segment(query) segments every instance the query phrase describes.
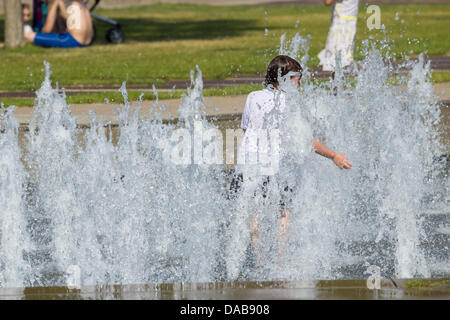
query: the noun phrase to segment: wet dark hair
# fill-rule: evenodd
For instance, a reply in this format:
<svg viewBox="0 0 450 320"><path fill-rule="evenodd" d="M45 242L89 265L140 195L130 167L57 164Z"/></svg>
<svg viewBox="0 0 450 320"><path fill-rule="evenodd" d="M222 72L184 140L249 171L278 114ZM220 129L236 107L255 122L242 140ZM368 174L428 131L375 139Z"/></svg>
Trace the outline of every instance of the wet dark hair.
<svg viewBox="0 0 450 320"><path fill-rule="evenodd" d="M299 72L301 76L303 70L299 62L294 59L284 55L279 55L272 60L269 64L267 70L264 83L267 86L271 85L274 86L278 86L278 70L282 71L281 72L281 76L284 76L290 72Z"/></svg>

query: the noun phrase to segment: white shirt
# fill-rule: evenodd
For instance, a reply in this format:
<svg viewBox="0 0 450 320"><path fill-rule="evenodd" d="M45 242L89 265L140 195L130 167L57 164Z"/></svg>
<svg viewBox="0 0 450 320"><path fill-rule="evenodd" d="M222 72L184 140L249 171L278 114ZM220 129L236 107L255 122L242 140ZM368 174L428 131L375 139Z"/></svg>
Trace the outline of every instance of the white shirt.
<svg viewBox="0 0 450 320"><path fill-rule="evenodd" d="M334 2L333 7L333 15L340 16L340 17L347 16L351 16L356 17L358 14L358 0L338 0Z"/></svg>
<svg viewBox="0 0 450 320"><path fill-rule="evenodd" d="M266 88L262 90L252 92L248 95L242 117L241 128L245 130L249 129L274 128L278 128L280 124L279 119L276 115L285 110L285 95L283 92ZM269 113L272 113L274 117L270 117Z"/></svg>
<svg viewBox="0 0 450 320"><path fill-rule="evenodd" d="M285 111L285 94L281 91L266 88L262 90L252 92L248 95L242 116L241 127L245 132L241 147L238 156L238 164L242 164L251 165L258 164L260 173L264 174L261 170L262 167L266 172L272 170L277 170L279 159L279 146L281 122L282 117L281 113Z"/></svg>

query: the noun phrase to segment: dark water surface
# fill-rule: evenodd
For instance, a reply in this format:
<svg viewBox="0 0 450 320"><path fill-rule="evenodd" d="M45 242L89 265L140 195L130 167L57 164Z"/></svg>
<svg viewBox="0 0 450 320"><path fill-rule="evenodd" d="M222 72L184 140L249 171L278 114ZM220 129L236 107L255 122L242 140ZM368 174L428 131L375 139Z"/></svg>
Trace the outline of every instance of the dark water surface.
<svg viewBox="0 0 450 320"><path fill-rule="evenodd" d="M318 299L355 299L359 300L374 299L390 300L423 299L450 299L450 279L421 279L419 284L412 280L395 280L395 286L392 280L382 278L379 283L379 289L369 289L366 280L293 281L279 282L232 282L198 283L153 284L139 285L84 286L77 289L65 287L48 287L6 288L0 289L0 299L47 299L122 299L179 300L186 299L197 300L244 300L248 299L265 300Z"/></svg>

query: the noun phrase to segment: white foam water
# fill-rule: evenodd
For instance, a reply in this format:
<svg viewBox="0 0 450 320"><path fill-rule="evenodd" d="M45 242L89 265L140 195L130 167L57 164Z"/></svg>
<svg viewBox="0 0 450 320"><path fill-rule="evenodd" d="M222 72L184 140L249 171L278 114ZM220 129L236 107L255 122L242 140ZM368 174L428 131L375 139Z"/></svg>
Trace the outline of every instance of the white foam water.
<svg viewBox="0 0 450 320"><path fill-rule="evenodd" d="M449 237L438 232L448 227L449 181L444 169L445 162L435 160L442 152L438 123L441 115L429 80L429 65L413 62L405 90L388 84L391 68L377 50L369 50L353 83L347 81L338 66L334 80L319 84L309 80L306 72L300 89L280 85L286 93L287 111L283 114L284 132L281 140L285 157L277 175L269 176L266 194L250 192L245 183L235 196L229 196L229 175L223 166L213 161L198 161L209 153L215 160L221 146L216 124L207 120L202 91L201 70L191 74L192 87L181 102L178 121L174 123L163 122L157 101L150 116L145 119L139 115L140 102L135 106L128 101L125 84L121 88L125 103L117 108L119 140L114 143L107 125L93 113L90 127L84 131L78 128L62 93L51 86L49 65L41 88L38 92L24 150L19 147L13 108L3 112L0 137L0 240L0 287L67 285L69 278L79 274L80 285L251 280L303 280L365 278L370 268L404 278L449 275ZM334 150L344 153L354 163L351 170L341 171L330 161L314 153L311 145L313 136ZM280 233L280 200L289 201L288 233ZM256 240L250 236L254 216L257 216L258 234ZM287 200L279 195L285 185L292 189ZM200 126L204 137L192 140Z"/></svg>
<svg viewBox="0 0 450 320"><path fill-rule="evenodd" d="M11 107L6 111L2 104L2 115L0 115L0 158L0 206L1 210L0 221L0 286L5 287L9 287L16 286L23 283L25 275L29 273L29 266L24 262L23 255L24 250L30 250L30 245L26 232L26 222L24 214L24 205L22 201L23 193L23 184L26 178L26 174L20 158L20 150L18 144L18 124L13 115L14 107Z"/></svg>

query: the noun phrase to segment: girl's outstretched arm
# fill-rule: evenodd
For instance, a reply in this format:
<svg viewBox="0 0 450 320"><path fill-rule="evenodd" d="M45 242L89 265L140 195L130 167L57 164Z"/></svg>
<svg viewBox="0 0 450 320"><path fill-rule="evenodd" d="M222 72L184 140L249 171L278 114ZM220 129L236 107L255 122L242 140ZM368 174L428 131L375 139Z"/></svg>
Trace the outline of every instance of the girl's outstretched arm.
<svg viewBox="0 0 450 320"><path fill-rule="evenodd" d="M318 140L314 139L313 141L313 145L316 153L317 153L325 157L330 159L341 169L350 169L353 165L350 163L345 155L338 153L329 149L319 142Z"/></svg>

